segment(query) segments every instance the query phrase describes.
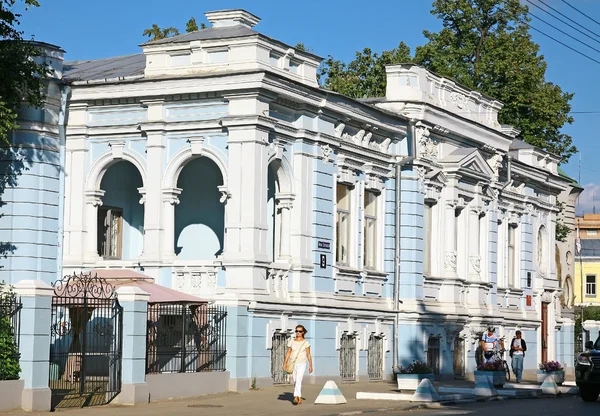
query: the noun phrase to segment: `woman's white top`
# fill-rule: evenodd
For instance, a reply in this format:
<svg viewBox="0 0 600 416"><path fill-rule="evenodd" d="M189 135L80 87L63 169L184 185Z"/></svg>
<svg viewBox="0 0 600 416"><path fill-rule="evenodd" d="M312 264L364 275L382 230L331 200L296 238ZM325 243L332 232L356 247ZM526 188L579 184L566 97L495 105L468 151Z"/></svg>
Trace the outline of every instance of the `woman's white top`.
<svg viewBox="0 0 600 416"><path fill-rule="evenodd" d="M290 339L288 342L287 347L293 349L289 359L293 361L296 357L295 364L301 364L307 362L307 350L310 346L310 343L306 340L298 341Z"/></svg>

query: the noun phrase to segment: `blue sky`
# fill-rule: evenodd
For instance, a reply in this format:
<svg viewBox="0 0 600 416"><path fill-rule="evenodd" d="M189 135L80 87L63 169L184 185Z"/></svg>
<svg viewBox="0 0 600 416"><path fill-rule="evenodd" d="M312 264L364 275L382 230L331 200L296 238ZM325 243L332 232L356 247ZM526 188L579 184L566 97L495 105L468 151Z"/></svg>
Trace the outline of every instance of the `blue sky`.
<svg viewBox="0 0 600 416"><path fill-rule="evenodd" d="M64 0L40 0L41 7L24 13L21 26L27 36L34 35L36 40L57 44L67 51L66 60L100 58L141 52L139 45L146 40L142 35L143 30L155 23L161 26L174 26L184 31L186 21L193 16L200 22L205 21L203 12L227 8L243 8L262 18L256 29L267 35L293 45L301 41L319 55L325 57L330 54L345 61L352 59L354 52L367 46L377 51L394 48L403 39L411 48L424 43L423 30L438 30L442 25L430 12L432 0L372 0L367 2L354 0L304 0L300 2L286 2L270 0L171 0L167 2L155 0L106 0L100 1ZM596 193L600 213L600 162L596 152L598 135L596 126L600 120L600 87L596 81L600 65L588 60L540 34L533 32L534 40L539 43L548 64L547 79L559 85L566 91L576 93L571 105L574 112L595 111L591 114L573 114L576 123L563 129L572 136L581 154L581 183L587 188L580 200L580 211L591 212L592 193ZM548 4L599 35L596 42L568 28L537 9L531 8L533 13L558 26L600 50L600 25L582 16L560 0L543 0ZM591 50L533 19L532 25L600 61L600 53ZM569 3L600 22L600 0L570 0ZM563 168L570 175L577 179L578 175L579 155L575 155Z"/></svg>

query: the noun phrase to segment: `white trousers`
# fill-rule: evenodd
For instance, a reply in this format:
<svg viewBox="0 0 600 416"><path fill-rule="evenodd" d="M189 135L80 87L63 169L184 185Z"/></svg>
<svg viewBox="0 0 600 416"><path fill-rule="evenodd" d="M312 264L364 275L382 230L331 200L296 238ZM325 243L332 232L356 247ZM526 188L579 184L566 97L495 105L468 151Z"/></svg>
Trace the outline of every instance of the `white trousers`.
<svg viewBox="0 0 600 416"><path fill-rule="evenodd" d="M301 363L299 364L295 364L294 371L292 375L294 382L294 397L302 397L301 388L302 390L302 382L305 371L306 371L307 363Z"/></svg>

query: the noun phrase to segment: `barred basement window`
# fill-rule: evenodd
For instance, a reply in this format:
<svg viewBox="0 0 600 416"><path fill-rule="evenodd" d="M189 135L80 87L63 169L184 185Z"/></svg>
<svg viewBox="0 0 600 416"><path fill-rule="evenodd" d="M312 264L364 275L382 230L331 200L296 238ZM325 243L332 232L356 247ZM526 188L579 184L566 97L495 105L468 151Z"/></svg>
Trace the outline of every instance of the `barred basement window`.
<svg viewBox="0 0 600 416"><path fill-rule="evenodd" d="M110 207L102 207L98 209L98 254L104 258L109 259L121 259L122 253L122 222L123 214L122 209Z"/></svg>

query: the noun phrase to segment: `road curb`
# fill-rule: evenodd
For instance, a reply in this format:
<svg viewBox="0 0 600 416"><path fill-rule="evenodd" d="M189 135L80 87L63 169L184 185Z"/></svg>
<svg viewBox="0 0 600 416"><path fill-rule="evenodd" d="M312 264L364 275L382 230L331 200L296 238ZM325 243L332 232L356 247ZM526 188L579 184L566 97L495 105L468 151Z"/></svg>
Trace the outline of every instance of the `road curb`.
<svg viewBox="0 0 600 416"><path fill-rule="evenodd" d="M514 396L516 397L501 396L489 398L474 398L444 401L429 403L417 403L406 406L364 410L334 413L327 416L353 416L365 414L396 411L407 411L421 409L434 409L453 405L492 401L499 401L519 399L545 399L571 397L577 396L577 394L569 393L562 393L564 394L552 395L541 395L525 397Z"/></svg>

